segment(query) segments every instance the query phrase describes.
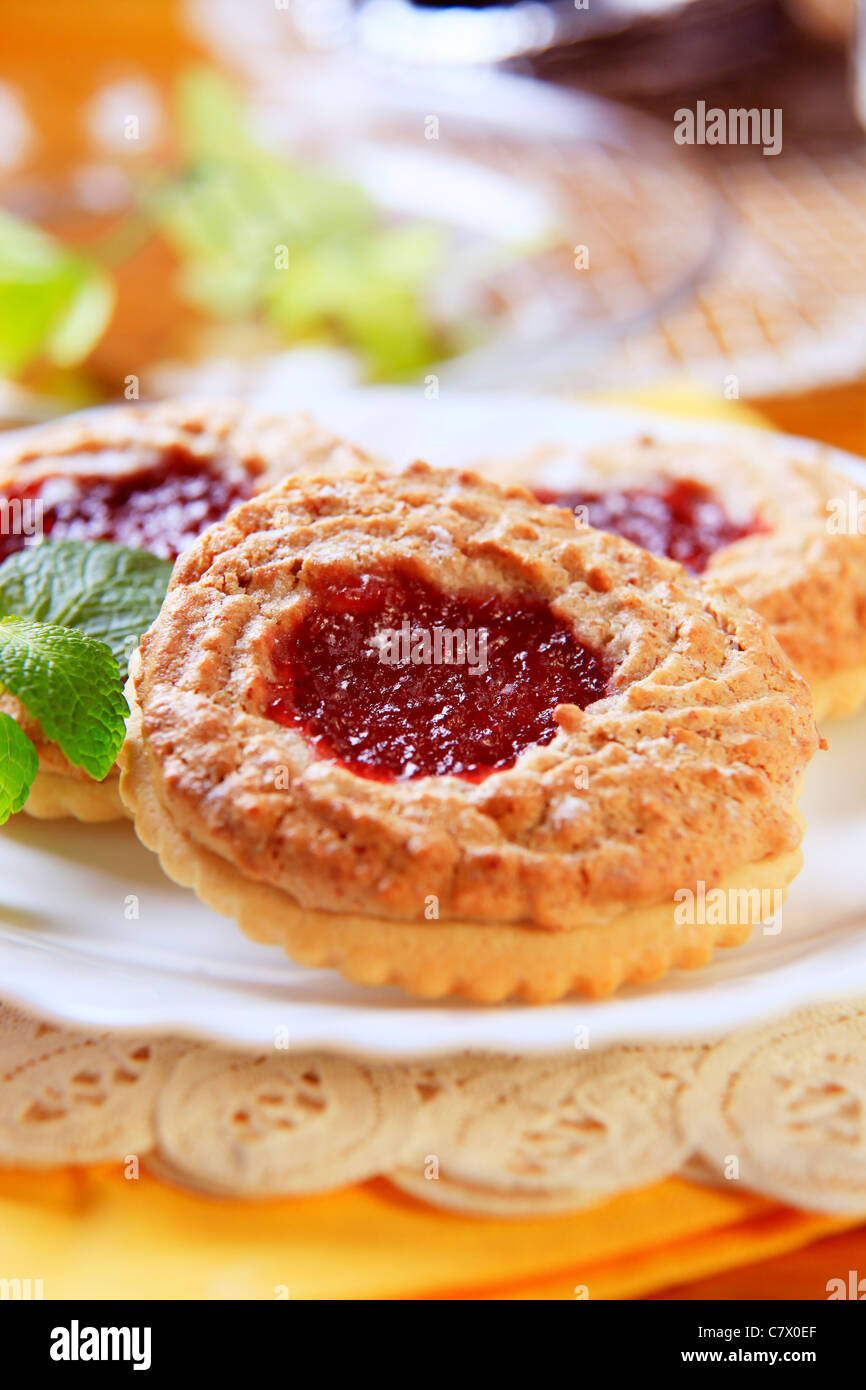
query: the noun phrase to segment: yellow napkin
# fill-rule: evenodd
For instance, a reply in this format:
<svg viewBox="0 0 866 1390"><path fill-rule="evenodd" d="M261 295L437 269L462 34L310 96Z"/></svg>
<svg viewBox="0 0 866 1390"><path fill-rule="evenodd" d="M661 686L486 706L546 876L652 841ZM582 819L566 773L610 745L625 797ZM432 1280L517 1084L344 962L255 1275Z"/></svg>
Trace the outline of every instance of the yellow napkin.
<svg viewBox="0 0 866 1390"><path fill-rule="evenodd" d="M379 1181L327 1196L249 1204L212 1199L171 1189L147 1174L127 1180L118 1167L42 1172L0 1171L0 1277L42 1278L45 1298L204 1299L574 1298L585 1289L589 1298L628 1298L780 1253L855 1223L797 1214L740 1191L715 1191L674 1179L624 1196L584 1213L555 1219L513 1222L473 1219L445 1213L412 1201Z"/></svg>
<svg viewBox="0 0 866 1390"><path fill-rule="evenodd" d="M768 420L749 405L709 391L705 386L683 380L632 391L625 395L615 392L598 392L589 397L578 397L588 403L602 405L625 405L632 409L640 409L724 424L737 424L763 428L773 428Z"/></svg>

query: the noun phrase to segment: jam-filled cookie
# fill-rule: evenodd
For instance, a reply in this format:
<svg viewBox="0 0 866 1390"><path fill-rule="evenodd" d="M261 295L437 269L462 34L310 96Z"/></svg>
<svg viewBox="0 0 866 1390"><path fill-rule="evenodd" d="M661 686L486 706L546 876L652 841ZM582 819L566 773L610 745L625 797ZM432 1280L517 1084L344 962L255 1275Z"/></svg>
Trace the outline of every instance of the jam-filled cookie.
<svg viewBox="0 0 866 1390"><path fill-rule="evenodd" d="M542 500L571 508L586 524L620 534L656 553L678 560L690 571L733 585L767 621L796 668L811 684L818 720L852 714L866 699L866 492L824 460L796 458L775 440L743 440L674 443L645 440L588 451L550 447L496 466L496 473L527 484Z"/></svg>
<svg viewBox="0 0 866 1390"><path fill-rule="evenodd" d="M36 427L0 443L0 496L6 515L39 514L39 534L50 540L109 541L174 560L200 533L232 507L268 487L294 468L311 465L324 469L360 462L364 458L300 416L281 418L262 415L230 402L187 402L109 408ZM16 718L38 749L39 769L24 809L41 819L69 815L85 821L105 821L123 816L116 769L102 782L94 782L83 770L73 767L14 696L2 694L0 709ZM33 540L23 529L5 526L0 537L0 562Z"/></svg>
<svg viewBox="0 0 866 1390"><path fill-rule="evenodd" d="M419 995L553 1000L573 990L598 994L708 960L715 945L741 943L799 869L802 824L795 807L801 775L817 744L810 694L761 619L729 589L696 583L679 567L613 535L575 526L570 512L539 504L526 490L417 464L398 475L354 469L342 476L298 476L235 509L180 557L161 613L133 659L127 693L132 711L122 762L121 792L144 843L157 851L167 872L260 941L280 944L301 964L336 967L365 985L398 984ZM729 911L704 912L701 884L728 894Z"/></svg>

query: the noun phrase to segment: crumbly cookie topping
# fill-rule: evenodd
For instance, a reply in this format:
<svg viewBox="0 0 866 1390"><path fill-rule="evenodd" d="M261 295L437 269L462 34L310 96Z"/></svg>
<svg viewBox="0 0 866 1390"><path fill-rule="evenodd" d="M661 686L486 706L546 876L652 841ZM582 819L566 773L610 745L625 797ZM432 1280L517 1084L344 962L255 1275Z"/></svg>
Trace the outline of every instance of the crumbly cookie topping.
<svg viewBox="0 0 866 1390"><path fill-rule="evenodd" d="M521 923L556 930L668 899L677 888L700 878L711 884L737 868L793 849L802 834L793 806L802 770L818 745L809 693L763 622L728 587L692 582L680 568L615 537L576 526L569 512L542 506L520 487L499 487L473 474L415 466L394 477L372 470L292 478L238 508L199 539L179 560L162 613L143 641L135 691L142 713L142 752L155 793L180 831L256 880L280 888L304 907L423 921L433 900L440 919ZM553 742L528 748L513 766L476 783L450 775L384 782L364 778L318 753L300 729L278 725L263 712L273 630L290 622L312 585L338 587L396 566L449 594L471 591L540 598L592 650L603 653L612 671L607 697L587 706L559 705Z"/></svg>

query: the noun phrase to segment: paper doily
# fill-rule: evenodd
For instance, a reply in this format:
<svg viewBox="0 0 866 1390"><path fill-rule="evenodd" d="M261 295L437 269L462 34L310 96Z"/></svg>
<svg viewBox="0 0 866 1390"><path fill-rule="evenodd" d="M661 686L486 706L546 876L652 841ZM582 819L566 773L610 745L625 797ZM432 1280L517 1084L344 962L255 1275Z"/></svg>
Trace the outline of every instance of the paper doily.
<svg viewBox="0 0 866 1390"><path fill-rule="evenodd" d="M733 1180L769 1197L815 1211L866 1214L866 1001L803 1011L782 1022L700 1046L618 1047L541 1060L471 1054L425 1063L386 1065L277 1048L267 1054L230 1052L169 1038L155 1041L56 1029L0 1004L0 1165L35 1168L98 1162L127 1163L134 1156L167 1181L221 1197L268 1198L324 1191L379 1176L429 1204L477 1215L522 1217L574 1210L679 1172L722 1183Z"/></svg>

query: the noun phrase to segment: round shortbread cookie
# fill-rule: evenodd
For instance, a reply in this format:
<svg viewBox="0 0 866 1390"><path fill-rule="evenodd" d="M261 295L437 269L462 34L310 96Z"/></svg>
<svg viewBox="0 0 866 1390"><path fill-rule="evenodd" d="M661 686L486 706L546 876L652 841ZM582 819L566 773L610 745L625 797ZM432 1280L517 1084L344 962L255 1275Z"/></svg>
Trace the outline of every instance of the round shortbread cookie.
<svg viewBox="0 0 866 1390"><path fill-rule="evenodd" d="M818 744L810 696L760 619L731 590L695 584L681 568L611 536L575 526L566 512L537 504L522 488L500 488L473 475L414 465L398 476L369 471L292 479L234 511L193 546L175 569L166 603L132 663L121 791L143 842L158 853L165 871L258 940L281 944L300 964L335 967L362 984L396 984L427 997L452 993L491 1003L516 994L539 1003L576 991L603 996L623 983L655 980L671 968L705 964L715 946L740 944L799 869L802 823L795 806L802 771ZM346 613L407 575L432 594L433 612L466 594L557 625L607 674L584 705L580 691L550 690L550 729L514 737L514 753L468 777L412 755L382 776L322 748L280 703L277 648L310 617L330 632L336 620L322 596L336 594ZM696 880L704 880L744 909L682 921L675 907ZM431 723L469 733L476 686L446 701ZM340 708L350 730L377 728L376 712ZM336 692L367 690L361 679L334 683ZM388 683L385 704L406 713Z"/></svg>

